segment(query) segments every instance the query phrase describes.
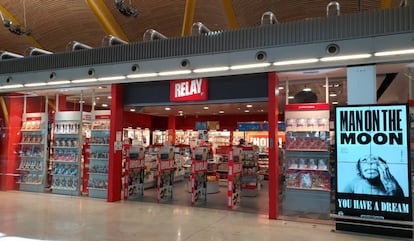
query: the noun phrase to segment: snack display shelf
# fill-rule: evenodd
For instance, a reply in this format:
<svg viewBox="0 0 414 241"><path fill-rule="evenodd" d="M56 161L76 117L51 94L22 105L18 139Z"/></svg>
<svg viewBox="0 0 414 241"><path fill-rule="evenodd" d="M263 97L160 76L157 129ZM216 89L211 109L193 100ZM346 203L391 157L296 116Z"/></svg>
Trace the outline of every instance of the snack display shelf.
<svg viewBox="0 0 414 241"><path fill-rule="evenodd" d="M19 190L37 192L44 192L47 182L47 169L46 167L48 162L47 147L48 138L47 131L47 115L44 113L24 113L22 126L20 130L21 134L21 138L18 144L18 157L20 162L16 170L19 175L17 182L19 185Z"/></svg>

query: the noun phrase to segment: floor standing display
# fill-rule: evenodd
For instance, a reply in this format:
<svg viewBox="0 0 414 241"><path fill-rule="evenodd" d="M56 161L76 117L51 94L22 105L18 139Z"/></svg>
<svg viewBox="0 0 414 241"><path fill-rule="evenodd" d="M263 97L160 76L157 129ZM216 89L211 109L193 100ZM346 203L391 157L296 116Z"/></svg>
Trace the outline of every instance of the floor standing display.
<svg viewBox="0 0 414 241"><path fill-rule="evenodd" d="M330 140L329 133L329 104L293 104L285 106L286 138L286 142L285 165L286 169L285 174L286 186L285 199L285 210L328 214L330 213L330 175L328 166L330 154L329 151Z"/></svg>
<svg viewBox="0 0 414 241"><path fill-rule="evenodd" d="M21 131L21 140L19 144L19 153L20 163L18 169L17 169L20 174L19 182L19 190L26 191L43 192L47 184L48 154L48 150L47 146L48 144L47 115L44 113L27 113L23 115L23 121Z"/></svg>
<svg viewBox="0 0 414 241"><path fill-rule="evenodd" d="M171 201L173 197L173 191L174 175L175 169L174 150L174 146L162 146L159 151L158 160L158 167L157 190L157 202L166 201Z"/></svg>
<svg viewBox="0 0 414 241"><path fill-rule="evenodd" d="M130 199L136 199L142 197L144 194L144 174L146 166L145 165L145 149L143 146L135 145L131 145L127 144L129 145L124 145L125 155L125 170L124 198L125 200Z"/></svg>
<svg viewBox="0 0 414 241"><path fill-rule="evenodd" d="M88 192L90 197L102 198L106 199L108 194L108 174L109 152L109 144L110 122L110 110L99 110L93 112L91 128L91 136L89 142L89 171Z"/></svg>
<svg viewBox="0 0 414 241"><path fill-rule="evenodd" d="M228 165L228 209L234 209L239 207L240 206L241 188L242 183L241 182L241 174L243 165L240 161L240 150L237 148L233 148L233 150L230 150L229 154Z"/></svg>
<svg viewBox="0 0 414 241"><path fill-rule="evenodd" d="M201 146L196 148L193 154L192 165L191 183L192 189L192 204L193 206L198 203L202 203L207 201L207 160L209 149L210 148Z"/></svg>
<svg viewBox="0 0 414 241"><path fill-rule="evenodd" d="M335 111L336 115L335 129L337 156L336 215L336 229L412 238L412 201L409 153L408 122L408 105L370 105L368 106L356 106L336 107Z"/></svg>
<svg viewBox="0 0 414 241"><path fill-rule="evenodd" d="M55 121L53 129L52 163L52 192L57 194L72 195L80 195L80 173L82 156L81 153L81 145L82 141L81 134L81 112L76 112L69 111L65 112L57 112L55 115Z"/></svg>
<svg viewBox="0 0 414 241"><path fill-rule="evenodd" d="M258 148L253 147L243 147L241 152L240 157L242 164L241 189L241 195L244 196L253 197L257 196L258 192L260 188L259 172L258 167Z"/></svg>

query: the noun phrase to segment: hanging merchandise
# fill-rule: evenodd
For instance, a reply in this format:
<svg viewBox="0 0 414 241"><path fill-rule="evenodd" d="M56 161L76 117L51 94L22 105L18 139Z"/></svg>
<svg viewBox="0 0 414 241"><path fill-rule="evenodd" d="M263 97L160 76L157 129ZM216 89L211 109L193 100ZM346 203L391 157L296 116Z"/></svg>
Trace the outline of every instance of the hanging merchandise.
<svg viewBox="0 0 414 241"><path fill-rule="evenodd" d="M47 149L47 115L44 113L29 113L23 115L23 121L21 129L21 139L19 145L20 146L18 151L20 160L19 166L17 170L19 173L19 189L25 191L43 192L47 184L46 180L47 174L47 164L48 160Z"/></svg>
<svg viewBox="0 0 414 241"><path fill-rule="evenodd" d="M243 163L239 161L240 159L240 149L235 147L234 147L232 151L231 149L229 153L228 166L228 209L235 209L239 207L240 206L241 186L241 181L242 165Z"/></svg>
<svg viewBox="0 0 414 241"><path fill-rule="evenodd" d="M192 204L193 206L199 203L205 203L207 200L207 160L209 149L209 147L205 146L196 147L196 148L193 154L192 165L191 183L192 187L192 196L191 194L192 200Z"/></svg>
<svg viewBox="0 0 414 241"><path fill-rule="evenodd" d="M89 142L90 150L89 180L88 185L89 196L99 198L107 198L108 186L109 145L110 131L110 110L101 110L99 111L94 111L93 115L93 120L91 128L91 137Z"/></svg>
<svg viewBox="0 0 414 241"><path fill-rule="evenodd" d="M124 145L124 149L126 152L125 174L124 197L125 200L130 199L136 199L142 197L144 194L144 183L145 161L145 147L137 145L132 145L126 144L128 145Z"/></svg>
<svg viewBox="0 0 414 241"><path fill-rule="evenodd" d="M57 112L55 116L55 121L53 131L52 160L52 193L68 195L80 195L80 182L81 148L82 139L81 136L81 112L71 111L66 111L64 112Z"/></svg>
<svg viewBox="0 0 414 241"><path fill-rule="evenodd" d="M161 146L158 157L158 169L157 192L158 190L157 197L157 202L166 201L171 201L173 197L173 193L174 173L175 169L174 152L174 146Z"/></svg>

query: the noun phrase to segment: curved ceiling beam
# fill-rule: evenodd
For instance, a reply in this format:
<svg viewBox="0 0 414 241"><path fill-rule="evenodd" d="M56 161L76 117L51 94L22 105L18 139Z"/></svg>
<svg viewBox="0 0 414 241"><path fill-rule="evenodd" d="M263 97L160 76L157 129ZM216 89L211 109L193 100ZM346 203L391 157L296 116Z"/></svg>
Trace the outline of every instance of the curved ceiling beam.
<svg viewBox="0 0 414 241"><path fill-rule="evenodd" d="M106 33L112 35L128 42L129 42L128 38L118 23L113 16L108 8L103 1L104 0L86 0L90 8L95 15L99 20L100 23L102 24L104 28Z"/></svg>
<svg viewBox="0 0 414 241"><path fill-rule="evenodd" d="M14 18L12 14L0 4L0 10L5 17L9 20L15 25L20 25L19 21L15 18ZM25 35L32 44L34 46L41 49L43 48L39 42L31 35Z"/></svg>
<svg viewBox="0 0 414 241"><path fill-rule="evenodd" d="M228 20L231 28L234 29L238 29L239 27L239 25L236 18L232 4L231 0L222 0L224 9L227 15Z"/></svg>
<svg viewBox="0 0 414 241"><path fill-rule="evenodd" d="M189 36L191 33L194 16L196 1L197 0L186 0L186 3L184 17L182 28L182 32L181 35L184 36Z"/></svg>

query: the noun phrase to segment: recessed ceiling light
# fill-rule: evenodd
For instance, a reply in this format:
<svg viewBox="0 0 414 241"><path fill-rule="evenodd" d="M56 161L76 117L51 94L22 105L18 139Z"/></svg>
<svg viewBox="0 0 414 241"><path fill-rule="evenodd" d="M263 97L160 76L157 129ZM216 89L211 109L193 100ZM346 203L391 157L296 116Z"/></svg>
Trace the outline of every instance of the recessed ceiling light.
<svg viewBox="0 0 414 241"><path fill-rule="evenodd" d="M279 86L278 88L279 90L283 90L285 88L283 86Z"/></svg>
<svg viewBox="0 0 414 241"><path fill-rule="evenodd" d="M250 104L247 104L246 107L248 108L252 108L254 106Z"/></svg>
<svg viewBox="0 0 414 241"><path fill-rule="evenodd" d="M103 104L100 106L104 107L108 107L108 104Z"/></svg>
<svg viewBox="0 0 414 241"><path fill-rule="evenodd" d="M220 110L219 113L222 114L225 112L222 110Z"/></svg>
<svg viewBox="0 0 414 241"><path fill-rule="evenodd" d="M171 108L169 107L165 107L166 112L167 111L171 110Z"/></svg>
<svg viewBox="0 0 414 241"><path fill-rule="evenodd" d="M332 103L333 105L337 105L338 103L338 101L333 101Z"/></svg>
<svg viewBox="0 0 414 241"><path fill-rule="evenodd" d="M130 110L131 112L135 112L137 110L135 108L131 108Z"/></svg>
<svg viewBox="0 0 414 241"><path fill-rule="evenodd" d="M203 108L204 110L208 110L210 108L208 106L204 106Z"/></svg>
<svg viewBox="0 0 414 241"><path fill-rule="evenodd" d="M183 113L183 110L179 110L178 113Z"/></svg>
<svg viewBox="0 0 414 241"><path fill-rule="evenodd" d="M288 99L294 99L294 96L288 96Z"/></svg>
<svg viewBox="0 0 414 241"><path fill-rule="evenodd" d="M311 88L307 87L306 86L303 90L303 91L310 92L311 90Z"/></svg>
<svg viewBox="0 0 414 241"><path fill-rule="evenodd" d="M246 113L250 112L250 110L244 110L245 114Z"/></svg>
<svg viewBox="0 0 414 241"><path fill-rule="evenodd" d="M332 97L336 97L338 95L335 93L330 93L329 96Z"/></svg>
<svg viewBox="0 0 414 241"><path fill-rule="evenodd" d="M109 96L106 98L111 99L112 99L112 96Z"/></svg>

